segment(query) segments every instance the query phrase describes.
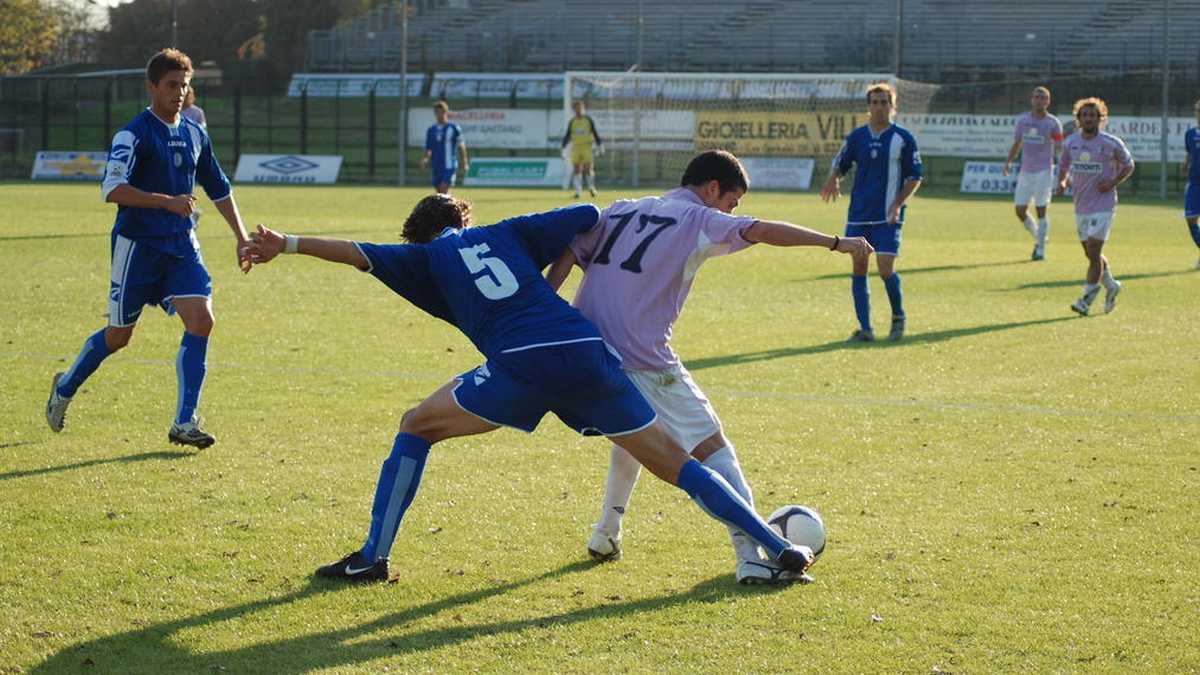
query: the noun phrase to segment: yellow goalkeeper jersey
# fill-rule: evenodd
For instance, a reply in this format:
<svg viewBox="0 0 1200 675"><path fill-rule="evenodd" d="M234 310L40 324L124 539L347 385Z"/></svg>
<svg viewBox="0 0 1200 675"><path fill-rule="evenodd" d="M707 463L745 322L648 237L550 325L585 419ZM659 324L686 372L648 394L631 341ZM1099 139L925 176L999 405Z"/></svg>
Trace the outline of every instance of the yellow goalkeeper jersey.
<svg viewBox="0 0 1200 675"><path fill-rule="evenodd" d="M563 148L569 143L576 149L591 148L594 142L599 145L602 141L597 132L592 118L587 114L582 117L572 117L568 124L566 133L563 139Z"/></svg>

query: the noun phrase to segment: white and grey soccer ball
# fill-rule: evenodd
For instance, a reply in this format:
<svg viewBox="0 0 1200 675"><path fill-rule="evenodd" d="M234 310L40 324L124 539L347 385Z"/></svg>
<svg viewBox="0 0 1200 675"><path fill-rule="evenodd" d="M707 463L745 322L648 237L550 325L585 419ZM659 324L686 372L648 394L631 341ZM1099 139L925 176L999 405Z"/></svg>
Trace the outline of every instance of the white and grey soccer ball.
<svg viewBox="0 0 1200 675"><path fill-rule="evenodd" d="M795 545L807 546L813 551L814 559L820 556L826 546L826 533L824 524L820 515L816 510L806 506L798 505L786 505L776 510L767 518L767 522L774 531Z"/></svg>

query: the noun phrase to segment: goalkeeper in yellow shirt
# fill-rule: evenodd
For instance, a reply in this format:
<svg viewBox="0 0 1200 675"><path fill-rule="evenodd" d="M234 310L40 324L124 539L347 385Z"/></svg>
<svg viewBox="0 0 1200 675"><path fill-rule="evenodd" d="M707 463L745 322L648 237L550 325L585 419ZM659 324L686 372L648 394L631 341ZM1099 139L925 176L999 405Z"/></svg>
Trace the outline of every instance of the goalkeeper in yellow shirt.
<svg viewBox="0 0 1200 675"><path fill-rule="evenodd" d="M603 144L592 118L585 114L584 102L576 100L573 104L574 116L569 122L561 144L565 151L570 145L570 160L573 166L573 182L575 198L580 198L583 178L586 174L588 190L591 196L596 196L593 162L593 147L597 154L603 154Z"/></svg>

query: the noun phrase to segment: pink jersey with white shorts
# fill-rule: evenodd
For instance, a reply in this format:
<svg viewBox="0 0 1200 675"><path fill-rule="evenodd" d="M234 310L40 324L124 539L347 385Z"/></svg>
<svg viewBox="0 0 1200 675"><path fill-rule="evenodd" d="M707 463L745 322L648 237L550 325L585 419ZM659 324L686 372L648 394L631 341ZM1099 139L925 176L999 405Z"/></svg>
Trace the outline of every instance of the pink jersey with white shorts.
<svg viewBox="0 0 1200 675"><path fill-rule="evenodd" d="M709 258L734 252L752 245L741 236L757 219L730 215L704 205L701 199L689 189L679 188L662 195L615 202L603 211L598 225L572 242L570 247L586 274L572 304L597 325L604 339L620 353L625 368L635 370L661 370L677 366L681 361L668 344L674 324L680 314L700 265Z"/></svg>
<svg viewBox="0 0 1200 675"><path fill-rule="evenodd" d="M1025 112L1017 117L1013 140L1022 140L1020 173L1035 173L1050 170L1053 163L1053 147L1055 142L1060 142L1063 138L1062 124L1055 116L1048 113L1039 119L1031 112Z"/></svg>
<svg viewBox="0 0 1200 675"><path fill-rule="evenodd" d="M1092 138L1086 140L1078 130L1065 141L1060 166L1060 172L1069 168L1074 195L1075 213L1081 215L1114 211L1117 203L1117 189L1101 192L1096 189L1098 182L1111 180L1124 168L1133 165L1132 157L1122 140L1102 130Z"/></svg>

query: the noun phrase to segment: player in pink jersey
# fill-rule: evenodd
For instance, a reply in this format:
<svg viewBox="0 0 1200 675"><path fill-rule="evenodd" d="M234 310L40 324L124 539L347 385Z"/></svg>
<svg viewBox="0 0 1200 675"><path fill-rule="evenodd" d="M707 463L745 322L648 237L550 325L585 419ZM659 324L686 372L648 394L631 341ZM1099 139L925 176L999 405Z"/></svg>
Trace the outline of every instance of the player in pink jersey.
<svg viewBox="0 0 1200 675"><path fill-rule="evenodd" d="M820 246L866 259L874 250L864 238L828 235L795 225L732 215L750 184L739 159L726 151L709 151L694 157L684 172L680 187L663 195L615 202L602 212L599 225L577 238L547 274L552 286L559 287L576 263L586 272L573 304L597 325L606 342L619 352L624 370L654 408L672 436L698 460L721 475L753 507L752 494L714 409L669 344L673 329L701 264L709 258L736 252L757 242L777 246ZM641 468L629 453L614 445L600 522L595 525L588 546L590 554L597 559L616 559L621 553L621 521ZM788 572L761 556L757 546L744 533L730 529L736 556L736 579L743 584L782 583L808 579L801 574Z"/></svg>
<svg viewBox="0 0 1200 675"><path fill-rule="evenodd" d="M1073 109L1079 129L1065 141L1059 168L1058 192L1065 192L1069 177L1074 193L1074 202L1078 235L1089 263L1083 294L1070 308L1086 317L1102 283L1106 289L1105 312L1112 312L1122 285L1112 275L1108 259L1101 253L1109 235L1117 203L1116 187L1134 172L1134 161L1122 140L1102 130L1108 116L1107 104L1101 99L1092 97L1078 100Z"/></svg>
<svg viewBox="0 0 1200 675"><path fill-rule="evenodd" d="M1009 175L1011 165L1020 151L1021 159L1014 197L1016 215L1036 241L1031 260L1044 260L1045 245L1048 235L1049 224L1046 211L1050 202L1054 179L1052 172L1053 159L1060 151L1063 138L1062 125L1056 117L1048 112L1050 101L1050 92L1046 87L1040 86L1034 89L1031 95L1031 111L1017 117L1014 133L1014 139L1003 168L1003 175ZM1036 224L1028 212L1028 203L1033 200L1038 218Z"/></svg>

